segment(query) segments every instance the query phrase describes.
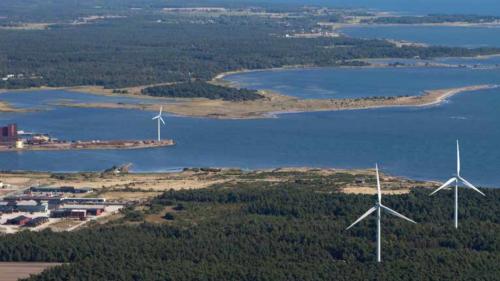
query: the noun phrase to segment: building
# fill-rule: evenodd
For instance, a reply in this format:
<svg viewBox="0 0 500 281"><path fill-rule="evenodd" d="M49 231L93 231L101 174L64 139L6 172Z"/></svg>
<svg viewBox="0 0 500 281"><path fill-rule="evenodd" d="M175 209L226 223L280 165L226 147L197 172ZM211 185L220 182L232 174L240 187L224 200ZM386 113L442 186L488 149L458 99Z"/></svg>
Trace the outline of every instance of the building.
<svg viewBox="0 0 500 281"><path fill-rule="evenodd" d="M8 220L7 220L6 224L12 225L16 225L23 226L27 224L31 219L31 218L22 215Z"/></svg>
<svg viewBox="0 0 500 281"><path fill-rule="evenodd" d="M30 227L36 227L45 223L49 222L49 218L47 217L36 217L27 222L25 226Z"/></svg>
<svg viewBox="0 0 500 281"><path fill-rule="evenodd" d="M26 212L30 213L39 212L47 212L48 210L48 204L44 202L38 202L33 200L30 200L26 201L0 201L0 212L4 213L21 212Z"/></svg>
<svg viewBox="0 0 500 281"><path fill-rule="evenodd" d="M30 201L18 201L16 205L15 209L20 212L27 212L31 213L36 212L47 212L48 210L48 203L43 202L39 202L32 200L28 200Z"/></svg>
<svg viewBox="0 0 500 281"><path fill-rule="evenodd" d="M86 210L87 214L87 215L98 216L105 212L105 206L103 205L64 205L60 207L62 208L60 209L73 210Z"/></svg>
<svg viewBox="0 0 500 281"><path fill-rule="evenodd" d="M76 188L72 186L63 186L59 187L31 187L30 190L31 192L52 193L66 193L79 194L88 193L92 191L90 188Z"/></svg>
<svg viewBox="0 0 500 281"><path fill-rule="evenodd" d="M74 209L69 211L69 217L81 220L85 220L87 216L87 212L86 210Z"/></svg>
<svg viewBox="0 0 500 281"><path fill-rule="evenodd" d="M0 204L0 212L3 213L10 213L14 212L15 204L16 206L15 202L1 201Z"/></svg>
<svg viewBox="0 0 500 281"><path fill-rule="evenodd" d="M15 143L18 139L17 129L17 125L15 124L8 124L8 125L4 127L0 127L0 143L9 144L15 144Z"/></svg>
<svg viewBox="0 0 500 281"><path fill-rule="evenodd" d="M64 198L59 196L32 195L28 194L22 194L24 195L10 196L9 196L3 199L6 201L12 202L21 201L26 201L33 200L37 202L46 202L49 204L49 208L51 209L61 204Z"/></svg>
<svg viewBox="0 0 500 281"><path fill-rule="evenodd" d="M56 218L62 218L66 217L71 218L76 218L82 220L86 219L88 215L89 216L98 216L102 214L105 210L105 205L62 205L59 209L51 211L51 217Z"/></svg>
<svg viewBox="0 0 500 281"><path fill-rule="evenodd" d="M63 201L65 203L85 204L102 204L106 202L106 199L104 198L64 198Z"/></svg>

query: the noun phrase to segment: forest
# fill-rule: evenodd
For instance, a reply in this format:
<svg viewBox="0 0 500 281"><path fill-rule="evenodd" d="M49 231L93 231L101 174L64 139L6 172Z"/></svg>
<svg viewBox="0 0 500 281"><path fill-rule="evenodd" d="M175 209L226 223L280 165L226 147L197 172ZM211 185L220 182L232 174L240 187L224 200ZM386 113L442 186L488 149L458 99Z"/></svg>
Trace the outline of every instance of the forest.
<svg viewBox="0 0 500 281"><path fill-rule="evenodd" d="M170 85L165 85L148 87L142 90L142 94L151 96L162 97L192 98L198 98L219 99L229 101L243 101L254 100L263 98L263 96L259 94L254 90L231 88L215 85L200 81L191 81L183 83L178 83Z"/></svg>
<svg viewBox="0 0 500 281"><path fill-rule="evenodd" d="M122 220L67 233L44 231L40 233L22 232L15 235L7 235L0 239L0 260L5 261L54 261L67 263L27 280L270 280L492 280L497 280L500 273L500 205L500 191L483 189L487 196L483 197L472 191L465 190L460 192L460 227L457 231L452 225L453 192L449 191L429 197L430 190L416 187L408 194L383 197L384 204L414 219L418 224L411 224L387 214L383 214L383 264L376 263L375 250L375 223L374 216L346 232L346 227L369 208L375 201L374 196L339 193L338 181L352 181L354 176L347 174L333 177L310 177L305 175L286 182L250 181L217 185L206 189L177 191L168 191L148 203L145 209L127 209ZM147 215L164 209L168 210L163 223L150 223L142 221Z"/></svg>
<svg viewBox="0 0 500 281"><path fill-rule="evenodd" d="M408 58L418 57L425 58L445 56L470 56L496 53L500 50L487 48L478 49L406 46L401 48L382 40L367 40L344 37L330 38L286 38L286 34L296 31L309 30L314 24L314 18L273 18L249 16L191 16L142 11L136 14L127 14L125 18L103 19L87 24L55 24L43 30L12 30L0 29L0 76L15 75L13 79L0 80L0 88L21 88L43 86L55 86L96 85L112 89L151 84L188 81L190 77L197 80L207 81L222 72L246 69L261 69L294 65L335 66L352 59L397 57Z"/></svg>

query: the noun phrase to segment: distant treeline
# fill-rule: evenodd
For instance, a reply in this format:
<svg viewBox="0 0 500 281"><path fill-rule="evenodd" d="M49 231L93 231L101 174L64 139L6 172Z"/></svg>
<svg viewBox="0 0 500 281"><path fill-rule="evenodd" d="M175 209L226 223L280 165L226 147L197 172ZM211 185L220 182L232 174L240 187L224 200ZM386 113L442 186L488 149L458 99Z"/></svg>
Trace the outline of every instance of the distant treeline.
<svg viewBox="0 0 500 281"><path fill-rule="evenodd" d="M219 99L230 101L245 101L263 98L263 96L259 94L254 90L232 88L215 85L200 81L195 82L190 82L178 83L170 85L165 85L149 87L142 90L143 94L152 96L163 97L190 98L196 98Z"/></svg>
<svg viewBox="0 0 500 281"><path fill-rule="evenodd" d="M453 207L453 192L444 192L430 198L427 190L417 189L406 195L384 196L384 204L416 220L418 225L411 224L387 214L383 214L383 264L377 264L375 253L375 219L368 219L349 231L344 229L374 203L374 196L342 194L338 192L335 182L355 180L350 175L340 178L302 176L288 182L259 181L227 184L199 190L169 191L152 201L150 208L143 211L127 209L125 217L132 224L111 223L101 226L94 226L74 232L56 233L45 231L38 233L28 231L0 238L0 261L42 261L65 262L63 266L53 268L27 280L126 280L240 280L244 281L263 280L315 281L320 280L393 280L397 281L416 280L498 280L500 259L500 190L486 190L487 197L483 197L472 191L460 191L460 227L457 231L452 225ZM150 213L157 212L170 205L164 224L137 223Z"/></svg>
<svg viewBox="0 0 500 281"><path fill-rule="evenodd" d="M206 82L220 73L242 69L262 69L294 65L337 66L348 60L367 58L383 58L394 57L409 58L418 57L425 58L445 56L471 56L496 53L500 50L488 48L476 49L437 47L424 47L408 46L400 48L384 40L367 40L343 37L335 38L286 38L285 34L304 28L309 28L313 20L299 18L279 19L239 16L204 17L155 14L130 15L126 18L101 20L91 24L53 26L46 30L0 30L0 78L12 73L17 76L6 81L0 80L0 88L20 88L42 86L60 86L93 85L115 88L163 83L188 81L192 78Z"/></svg>
<svg viewBox="0 0 500 281"><path fill-rule="evenodd" d="M452 23L456 22L477 23L485 23L492 22L500 20L500 17L496 16L472 15L459 15L437 14L430 14L426 16L406 16L384 17L380 17L372 19L363 20L362 22L367 23L395 24L414 24L437 23Z"/></svg>

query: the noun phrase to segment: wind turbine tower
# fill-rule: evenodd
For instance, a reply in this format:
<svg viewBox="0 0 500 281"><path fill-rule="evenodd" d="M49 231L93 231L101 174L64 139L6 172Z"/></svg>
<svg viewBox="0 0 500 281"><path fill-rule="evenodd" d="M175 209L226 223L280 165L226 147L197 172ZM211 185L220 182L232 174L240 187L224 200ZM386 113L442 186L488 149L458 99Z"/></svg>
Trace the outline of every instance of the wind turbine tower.
<svg viewBox="0 0 500 281"><path fill-rule="evenodd" d="M382 198L378 166L376 163L377 194L378 199L373 207L371 208L346 229L347 230L351 228L358 223L377 210L377 262L381 262L381 210L388 212L390 214L408 221L413 223L417 223L416 222L393 210L386 206L382 204Z"/></svg>
<svg viewBox="0 0 500 281"><path fill-rule="evenodd" d="M162 117L162 107L160 107L160 109L159 114L152 118L152 120L157 120L157 124L158 142L162 141L161 140L161 124L162 122L164 126L165 124L165 122Z"/></svg>
<svg viewBox="0 0 500 281"><path fill-rule="evenodd" d="M486 195L473 185L462 177L461 178L460 172L461 168L460 153L459 142L458 139L456 144L457 146L457 169L455 177L453 177L446 182L441 186L430 194L431 196L440 190L449 186L453 183L455 183L455 187L454 191L455 195L454 218L454 222L455 228L458 228L458 186L459 182L462 182L466 187L470 188L484 196L486 196Z"/></svg>

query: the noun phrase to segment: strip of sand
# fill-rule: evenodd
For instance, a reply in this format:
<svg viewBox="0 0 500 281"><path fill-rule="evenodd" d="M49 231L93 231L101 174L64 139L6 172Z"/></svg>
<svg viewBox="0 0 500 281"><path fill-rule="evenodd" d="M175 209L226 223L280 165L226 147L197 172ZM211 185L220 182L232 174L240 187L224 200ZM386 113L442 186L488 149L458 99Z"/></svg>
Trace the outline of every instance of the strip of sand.
<svg viewBox="0 0 500 281"><path fill-rule="evenodd" d="M219 100L197 99L186 99L172 103L166 103L162 104L164 109L169 112L180 116L203 117L225 119L245 119L268 118L276 114L295 112L309 112L366 109L392 107L400 107L427 106L439 104L448 98L459 93L491 89L498 87L498 85L488 84L455 88L431 90L417 96L393 97L379 97L355 99L300 99L268 91L259 91L265 97L259 100L239 102L235 102ZM58 105L85 108L126 109L132 109L154 111L158 109L159 104L135 104L113 103L86 103L62 102Z"/></svg>
<svg viewBox="0 0 500 281"><path fill-rule="evenodd" d="M16 108L12 106L8 103L6 102L0 101L0 112L24 112L27 110Z"/></svg>

